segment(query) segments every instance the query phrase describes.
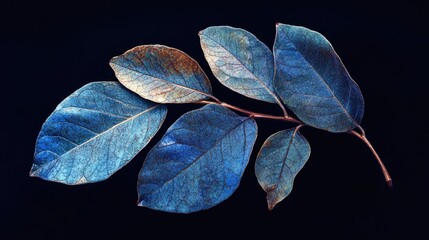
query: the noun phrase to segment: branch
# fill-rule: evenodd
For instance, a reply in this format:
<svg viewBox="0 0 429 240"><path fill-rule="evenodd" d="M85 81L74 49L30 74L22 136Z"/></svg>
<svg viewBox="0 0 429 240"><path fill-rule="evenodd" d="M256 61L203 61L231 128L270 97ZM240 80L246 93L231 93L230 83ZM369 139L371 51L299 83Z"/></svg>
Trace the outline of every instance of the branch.
<svg viewBox="0 0 429 240"><path fill-rule="evenodd" d="M392 188L393 186L393 182L388 171L384 165L381 159L378 154L375 150L371 143L369 142L365 135L365 133L361 127L360 126L358 127L362 133L360 134L357 132L353 130L350 130L349 133L357 137L365 143L371 151L376 159L382 171L386 182L389 187Z"/></svg>
<svg viewBox="0 0 429 240"><path fill-rule="evenodd" d="M278 120L282 121L296 123L296 124L305 125L301 121L297 119L287 115L288 116L278 116L266 114L262 113L254 112L235 106L218 100L215 102L203 100L196 103L205 104L217 104L236 111L246 114L255 118L260 118Z"/></svg>
<svg viewBox="0 0 429 240"><path fill-rule="evenodd" d="M221 101L215 98L213 98L215 102L203 100L196 103L203 104L217 104L233 110L239 112L243 113L255 118L259 118L277 120L299 124L296 129L297 131L301 127L306 125L304 123L297 119L288 115L284 116L278 116L261 113L255 112L250 111ZM355 136L364 142L369 148L376 159L383 173L387 185L391 188L393 187L393 182L388 171L382 161L380 157L372 145L366 137L365 132L362 127L359 126L357 127L361 133L357 133L354 129L347 132Z"/></svg>

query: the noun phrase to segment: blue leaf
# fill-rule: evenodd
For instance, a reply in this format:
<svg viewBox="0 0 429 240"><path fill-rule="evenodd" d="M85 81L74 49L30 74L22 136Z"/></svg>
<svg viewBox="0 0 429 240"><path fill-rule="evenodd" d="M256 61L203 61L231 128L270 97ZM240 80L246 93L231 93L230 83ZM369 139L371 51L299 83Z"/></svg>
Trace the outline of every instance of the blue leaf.
<svg viewBox="0 0 429 240"><path fill-rule="evenodd" d="M252 34L242 29L225 26L220 26L216 27L209 27L199 33L201 45L206 59L213 73L219 80L224 85L234 91L251 98L273 103L280 103L274 91L273 82L274 68L273 55L269 48Z"/></svg>
<svg viewBox="0 0 429 240"><path fill-rule="evenodd" d="M266 140L258 154L255 166L255 173L259 183L267 194L268 210L272 210L274 206L288 196L292 189L295 176L302 168L310 156L310 146L304 136L299 133L298 128L280 131L272 135Z"/></svg>
<svg viewBox="0 0 429 240"><path fill-rule="evenodd" d="M166 106L153 103L143 99L129 91L117 82L95 82L86 85L79 89L59 104L43 125L36 142L34 161L30 174L46 180L72 185L95 182L106 179L129 162L150 140L162 125L167 112Z"/></svg>
<svg viewBox="0 0 429 240"><path fill-rule="evenodd" d="M230 110L218 105L211 104L185 114L181 117L170 127L162 138L148 154L139 175L138 186L138 205L169 212L188 213L210 208L218 204L229 197L237 188L244 171L248 163L257 134L257 127L253 118L241 117Z"/></svg>
<svg viewBox="0 0 429 240"><path fill-rule="evenodd" d="M210 83L206 75L196 61L178 49L160 45L142 45L134 48L117 57L111 59L110 64L120 82L126 87L146 99L160 103L184 103L197 102L211 97L212 92Z"/></svg>
<svg viewBox="0 0 429 240"><path fill-rule="evenodd" d="M274 55L276 67L276 73L274 82L276 91L285 104L305 123L314 127L333 132L344 132L359 126L361 120L364 112L364 99L358 86L352 79L340 59L327 39L319 33L305 28L282 24L278 24L274 47Z"/></svg>

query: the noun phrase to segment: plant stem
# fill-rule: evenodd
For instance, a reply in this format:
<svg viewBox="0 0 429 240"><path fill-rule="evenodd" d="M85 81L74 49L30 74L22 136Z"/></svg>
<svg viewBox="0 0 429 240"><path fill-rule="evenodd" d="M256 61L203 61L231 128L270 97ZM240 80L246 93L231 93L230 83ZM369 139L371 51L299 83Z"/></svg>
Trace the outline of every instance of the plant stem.
<svg viewBox="0 0 429 240"><path fill-rule="evenodd" d="M359 126L358 128L359 128L362 133L360 134L357 132L353 130L349 131L349 133L357 137L365 143L371 151L376 159L382 171L386 182L389 187L392 188L393 186L393 182L388 171L384 165L381 159L378 154L375 150L374 148L367 138L366 138L364 130Z"/></svg>
<svg viewBox="0 0 429 240"><path fill-rule="evenodd" d="M299 124L294 131L298 131L302 127L306 125L299 120L286 114L286 111L284 111L285 116L278 116L261 113L250 111L221 101L213 97L214 102L212 101L203 100L196 103L203 104L217 104L233 110L239 112L243 113L255 118L260 118L276 120L284 121ZM393 182L388 171L385 166L380 157L372 145L366 137L364 129L360 126L357 127L361 133L356 132L358 131L351 130L347 132L355 136L364 142L369 148L376 159L381 169L387 184L391 189L393 186Z"/></svg>
<svg viewBox="0 0 429 240"><path fill-rule="evenodd" d="M275 99L277 103L281 109L283 113L283 115L284 117L288 117L289 116L285 108L281 102L278 98L279 97L275 96Z"/></svg>
<svg viewBox="0 0 429 240"><path fill-rule="evenodd" d="M255 118L260 118L277 120L295 123L302 125L305 125L301 121L297 119L287 115L288 116L278 116L266 114L262 113L254 112L235 106L218 100L215 102L203 100L199 102L196 103L207 104L217 104L236 111L246 114Z"/></svg>

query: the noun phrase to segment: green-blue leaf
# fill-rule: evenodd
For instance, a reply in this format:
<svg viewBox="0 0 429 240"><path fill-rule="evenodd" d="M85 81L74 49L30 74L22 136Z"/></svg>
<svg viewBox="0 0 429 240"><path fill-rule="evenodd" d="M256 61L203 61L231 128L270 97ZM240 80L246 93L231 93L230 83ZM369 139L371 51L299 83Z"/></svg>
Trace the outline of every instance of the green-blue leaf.
<svg viewBox="0 0 429 240"><path fill-rule="evenodd" d="M162 125L167 112L166 106L157 104L143 99L125 88L117 82L95 82L86 85L76 91L60 103L43 125L36 142L34 161L30 174L46 180L72 185L95 182L106 179L129 162L150 140Z"/></svg>
<svg viewBox="0 0 429 240"><path fill-rule="evenodd" d="M273 82L274 70L273 54L267 46L256 38L253 34L242 29L226 26L208 27L199 33L201 45L206 59L213 73L219 80L224 85L234 91L251 98L273 103L279 102L274 92Z"/></svg>
<svg viewBox="0 0 429 240"><path fill-rule="evenodd" d="M305 123L314 127L333 132L344 132L359 126L361 120L364 112L364 99L358 86L350 76L340 59L327 39L319 33L303 27L294 26L282 24L277 24L277 30L274 47L274 56L276 69L276 73L274 83L276 91L285 104Z"/></svg>
<svg viewBox="0 0 429 240"><path fill-rule="evenodd" d="M186 213L207 209L216 205L229 197L237 188L244 171L248 163L257 134L257 125L253 118L243 117L219 105L211 104L185 114L181 117L170 127L162 138L148 154L139 175L138 186L138 205L169 212Z"/></svg>
<svg viewBox="0 0 429 240"><path fill-rule="evenodd" d="M110 64L120 82L126 87L146 99L160 103L184 103L197 102L211 97L212 91L210 83L206 75L196 61L180 50L160 45L142 45L129 50L123 54L111 59Z"/></svg>
<svg viewBox="0 0 429 240"><path fill-rule="evenodd" d="M306 139L299 132L297 128L280 131L272 135L266 140L258 154L255 166L255 173L259 183L267 194L267 201L269 210L273 210L274 206L288 196L292 189L294 179L297 174L302 168L310 156L310 146Z"/></svg>

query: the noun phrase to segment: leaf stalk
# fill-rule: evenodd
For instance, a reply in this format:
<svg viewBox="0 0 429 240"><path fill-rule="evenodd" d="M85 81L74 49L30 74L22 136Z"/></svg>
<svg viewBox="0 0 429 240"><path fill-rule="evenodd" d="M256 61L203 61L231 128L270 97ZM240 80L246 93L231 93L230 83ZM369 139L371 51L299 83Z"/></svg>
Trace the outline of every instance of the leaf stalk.
<svg viewBox="0 0 429 240"><path fill-rule="evenodd" d="M205 104L217 104L223 106L232 110L246 114L255 118L260 118L276 120L284 121L298 124L300 125L304 125L304 123L297 119L288 115L286 116L278 116L272 115L256 112L250 111L230 104L225 102L222 102L218 100L214 102L210 101L203 100L196 103Z"/></svg>
<svg viewBox="0 0 429 240"><path fill-rule="evenodd" d="M353 130L349 131L349 133L355 136L364 142L368 147L369 148L376 159L381 169L384 176L386 182L389 187L392 188L393 186L393 181L389 173L380 157L372 145L366 137L364 131L360 126L358 127L361 132L361 134Z"/></svg>

